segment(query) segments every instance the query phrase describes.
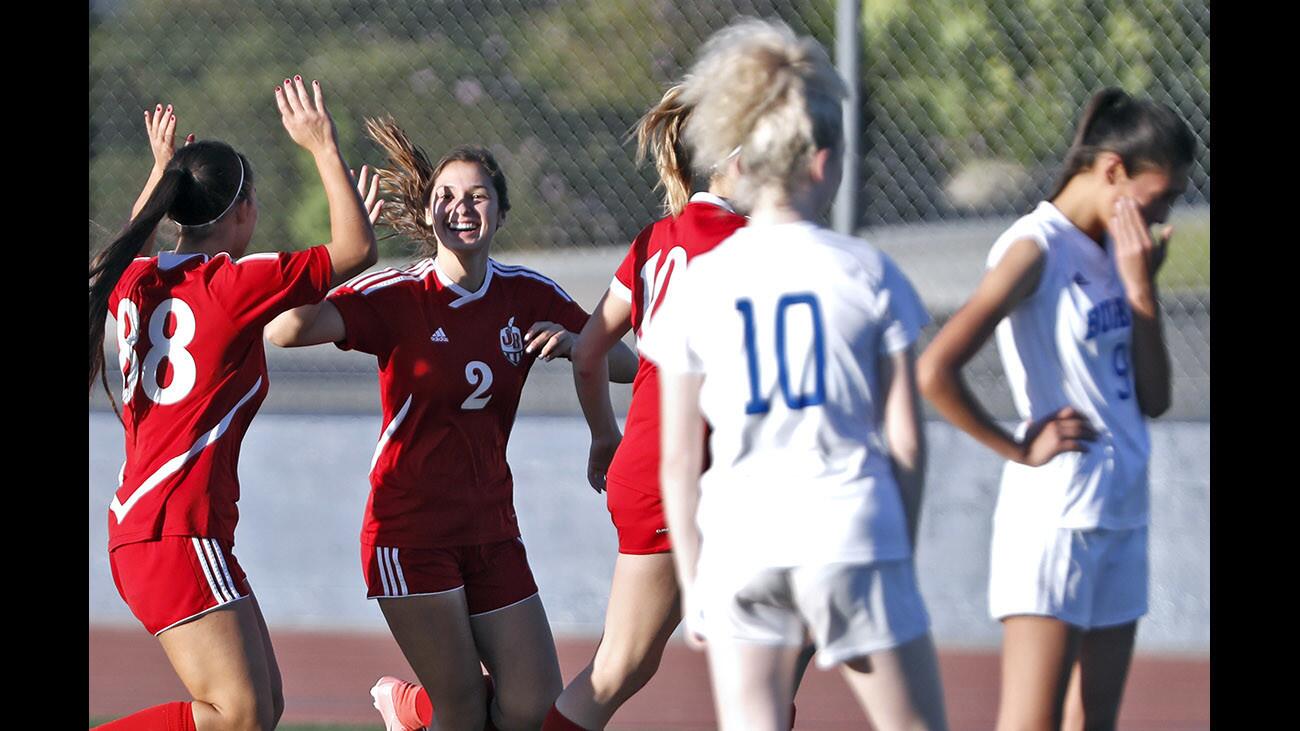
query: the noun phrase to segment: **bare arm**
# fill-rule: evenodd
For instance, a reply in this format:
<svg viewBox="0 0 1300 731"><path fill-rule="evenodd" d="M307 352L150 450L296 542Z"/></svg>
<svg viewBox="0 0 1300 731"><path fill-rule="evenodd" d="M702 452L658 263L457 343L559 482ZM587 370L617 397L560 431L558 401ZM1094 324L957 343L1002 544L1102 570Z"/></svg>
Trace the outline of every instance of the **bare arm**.
<svg viewBox="0 0 1300 731"><path fill-rule="evenodd" d="M154 163L144 188L132 207L130 218L134 219L149 199L174 155L174 134L177 119L170 104L164 107L159 103L152 114L146 109L144 113L145 126L154 160ZM151 251L156 232L153 231L142 246L141 251L146 253ZM189 134L186 139L186 145L194 140L194 134Z"/></svg>
<svg viewBox="0 0 1300 731"><path fill-rule="evenodd" d="M1086 451L1082 441L1094 438L1095 434L1084 418L1068 407L1032 426L1022 443L1003 430L973 396L961 377L961 370L992 335L997 324L1036 289L1045 265L1045 257L1034 241L1026 239L1014 243L999 263L983 277L969 301L948 321L921 356L917 369L921 392L946 419L1006 459L1034 466L1044 464L1061 451Z"/></svg>
<svg viewBox="0 0 1300 731"><path fill-rule="evenodd" d="M673 556L678 580L683 596L683 610L688 619L693 611L694 589L701 543L696 517L700 496L700 482L704 453L704 419L699 406L699 397L704 378L701 374L670 374L660 371L661 421L661 486L665 517L673 545Z"/></svg>
<svg viewBox="0 0 1300 731"><path fill-rule="evenodd" d="M300 76L291 81L287 79L276 91L276 101L282 116L282 123L294 141L312 154L324 187L330 214L331 240L325 244L330 256L333 270L331 286L337 286L376 263L378 258L376 239L364 203L353 186L348 169L339 152L335 126L325 106L320 83L313 80L313 97L309 97Z"/></svg>
<svg viewBox="0 0 1300 731"><path fill-rule="evenodd" d="M605 476L622 436L615 420L609 395L610 365L618 349L629 350L619 340L630 328L630 305L616 297L611 297L607 290L579 335L572 352L573 370L575 387L591 436L588 469L588 481L595 490L602 491L605 487Z"/></svg>
<svg viewBox="0 0 1300 731"><path fill-rule="evenodd" d="M902 497L910 543L915 549L921 508L927 455L921 419L920 398L916 383L914 350L910 347L879 359L884 395L884 431L893 473Z"/></svg>
<svg viewBox="0 0 1300 731"><path fill-rule="evenodd" d="M282 313L270 322L264 329L264 336L274 345L281 347L297 347L342 341L347 336L345 323L334 305L326 300L321 302L292 309ZM378 195L378 176L369 177L369 167L363 165L356 186L358 194L364 197L364 203L368 218L372 225L378 221L384 201Z"/></svg>
<svg viewBox="0 0 1300 731"><path fill-rule="evenodd" d="M341 341L346 339L347 335L345 323L337 308L328 299L318 303L299 307L283 312L270 322L264 329L264 336L275 346L284 348L308 346Z"/></svg>
<svg viewBox="0 0 1300 731"><path fill-rule="evenodd" d="M1132 348L1135 389L1141 411L1147 417L1156 417L1168 410L1172 400L1171 367L1162 327L1155 280L1172 233L1172 227L1165 227L1158 243L1153 242L1135 203L1131 199L1121 198L1116 203L1115 213L1108 227L1116 247L1116 262L1132 315Z"/></svg>

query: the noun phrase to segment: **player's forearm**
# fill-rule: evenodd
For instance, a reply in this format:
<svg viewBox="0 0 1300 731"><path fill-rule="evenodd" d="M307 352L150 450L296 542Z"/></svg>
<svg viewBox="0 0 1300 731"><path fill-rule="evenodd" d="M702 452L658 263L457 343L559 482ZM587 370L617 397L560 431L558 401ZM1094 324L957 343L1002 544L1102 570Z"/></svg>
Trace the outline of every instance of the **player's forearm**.
<svg viewBox="0 0 1300 731"><path fill-rule="evenodd" d="M684 588L693 584L699 554L700 538L696 522L696 514L700 497L700 483L704 454L704 420L699 409L699 396L703 381L703 376L661 373L660 391L661 403L661 450L660 475L665 517L673 544L673 552L679 580Z"/></svg>
<svg viewBox="0 0 1300 731"><path fill-rule="evenodd" d="M353 277L376 263L378 259L376 238L360 196L354 187L348 170L336 147L329 145L312 151L325 190L330 216L331 240L325 245L329 251L334 273L330 286L335 286Z"/></svg>
<svg viewBox="0 0 1300 731"><path fill-rule="evenodd" d="M609 382L626 384L634 381L639 365L638 357L634 351L624 343L619 341L608 352L606 358Z"/></svg>
<svg viewBox="0 0 1300 731"><path fill-rule="evenodd" d="M1166 412L1171 404L1172 399L1171 366L1161 322L1158 301L1153 287L1145 297L1129 297L1132 314L1132 347L1135 388L1141 412L1148 417L1156 417Z"/></svg>
<svg viewBox="0 0 1300 731"><path fill-rule="evenodd" d="M1005 459L1017 461L1023 458L1023 448L1013 436L1001 427L973 396L960 374L932 361L928 350L918 364L918 378L921 392L925 397L945 419Z"/></svg>
<svg viewBox="0 0 1300 731"><path fill-rule="evenodd" d="M146 203L163 176L166 169L155 164L152 169L144 187L141 193L133 205L130 216L132 220L137 216Z"/></svg>
<svg viewBox="0 0 1300 731"><path fill-rule="evenodd" d="M574 346L571 354L575 387L582 411L594 440L619 436L619 430L613 413L608 384L610 380L609 370L605 355L594 340L580 336Z"/></svg>
<svg viewBox="0 0 1300 731"><path fill-rule="evenodd" d="M693 585L697 569L701 541L696 521L699 498L699 461L692 473L689 464L679 456L677 460L665 459L661 465L661 485L665 519L673 545L674 562L680 586L687 587ZM673 462L681 462L680 466Z"/></svg>
<svg viewBox="0 0 1300 731"><path fill-rule="evenodd" d="M264 327L264 336L272 344L280 348L297 347L318 344L325 341L312 341L309 336L323 305L319 303L297 307L282 313Z"/></svg>

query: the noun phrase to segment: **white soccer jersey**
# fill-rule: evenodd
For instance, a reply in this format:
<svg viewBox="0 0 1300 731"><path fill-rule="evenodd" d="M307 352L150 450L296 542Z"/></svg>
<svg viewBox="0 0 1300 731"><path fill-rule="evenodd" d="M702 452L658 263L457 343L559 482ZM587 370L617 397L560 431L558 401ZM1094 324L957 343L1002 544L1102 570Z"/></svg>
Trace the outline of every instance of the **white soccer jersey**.
<svg viewBox="0 0 1300 731"><path fill-rule="evenodd" d="M743 227L715 249L693 258L646 332L639 348L665 373L703 373L700 407L711 426L711 465L702 478L698 521L703 538L701 566L776 567L899 559L910 555L903 508L880 428L883 395L877 359L909 346L929 319L914 289L893 262L864 242L803 222Z"/></svg>
<svg viewBox="0 0 1300 731"><path fill-rule="evenodd" d="M995 242L986 265L993 268L1016 240L1031 239L1041 248L1047 260L1037 289L996 327L996 339L1021 423L1017 436L1023 436L1028 425L1071 405L1083 414L1099 434L1086 453L1066 452L1037 469L1011 462L1005 466L995 518L1058 522L1059 527L1126 529L1146 525L1148 518L1147 470L1150 447L1146 426L1137 402L1131 355L1131 314L1109 243L1103 248L1076 227L1052 203L1042 202L1032 213L1021 218Z"/></svg>

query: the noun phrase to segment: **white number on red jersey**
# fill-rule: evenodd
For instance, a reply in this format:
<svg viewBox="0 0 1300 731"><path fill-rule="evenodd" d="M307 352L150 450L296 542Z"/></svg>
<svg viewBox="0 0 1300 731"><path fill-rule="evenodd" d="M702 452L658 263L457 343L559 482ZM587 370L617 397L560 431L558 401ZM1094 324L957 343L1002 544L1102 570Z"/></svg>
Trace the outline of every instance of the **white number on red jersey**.
<svg viewBox="0 0 1300 731"><path fill-rule="evenodd" d="M476 410L485 408L492 394L483 395L490 387L493 381L493 375L491 369L485 362L475 360L468 363L465 369L465 375L469 385L477 385L476 389L462 404L462 410Z"/></svg>
<svg viewBox="0 0 1300 731"><path fill-rule="evenodd" d="M677 246L669 249L660 268L659 263L663 251L657 252L649 258L643 266L640 275L643 281L644 301L642 309L641 332L650 324L655 304L659 301L660 296L668 281L671 271L684 267L687 262L687 253L683 247Z"/></svg>
<svg viewBox="0 0 1300 731"><path fill-rule="evenodd" d="M189 394L196 382L197 369L193 356L185 349L193 340L196 330L196 321L192 308L182 300L173 297L163 301L153 311L149 319L150 348L141 363L135 347L139 340L140 314L138 306L129 299L122 298L117 311L117 324L119 360L123 375L123 403L129 403L142 379L142 390L149 399L161 405L176 404ZM161 386L159 377L164 359L171 365L171 379L167 386ZM175 326L170 338L165 332L169 313L174 318Z"/></svg>

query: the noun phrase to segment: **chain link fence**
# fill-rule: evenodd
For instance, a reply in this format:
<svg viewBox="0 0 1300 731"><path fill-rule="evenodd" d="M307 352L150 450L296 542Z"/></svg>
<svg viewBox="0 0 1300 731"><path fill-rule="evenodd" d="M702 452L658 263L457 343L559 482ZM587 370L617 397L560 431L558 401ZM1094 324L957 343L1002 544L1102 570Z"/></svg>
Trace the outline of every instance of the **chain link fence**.
<svg viewBox="0 0 1300 731"><path fill-rule="evenodd" d="M90 3L90 243L92 251L119 230L151 164L141 111L159 103L176 105L179 138L188 133L227 141L251 158L261 212L252 250L290 249L328 239L327 206L311 160L282 130L271 89L292 73L322 80L346 158L355 166L383 162L363 133L363 117L391 114L433 158L459 143L483 143L495 152L509 179L513 210L494 247L499 258L534 266L561 282L589 309L603 290L631 236L660 214L652 169L635 164L627 134L638 117L689 64L703 39L738 16L776 17L834 49L836 1L538 0L429 0L398 2L211 0L98 0ZM1078 115L1092 91L1111 84L1174 106L1195 130L1202 147L1174 222L1178 230L1161 282L1176 388L1173 419L1209 418L1209 3L1199 2L1037 0L1033 1L865 0L861 6L862 178L859 182L859 233L890 253L914 281L939 324L970 294L995 235L1049 192ZM267 408L378 410L372 361L323 348L270 354L276 384ZM969 380L996 415L1014 417L997 355L990 346L968 369ZM535 378L554 379L556 387L532 388L522 408L577 413L564 368L540 369ZM381 245L387 262L411 257L407 243L387 238ZM348 392L335 402L312 394ZM175 237L164 229L160 246Z"/></svg>

